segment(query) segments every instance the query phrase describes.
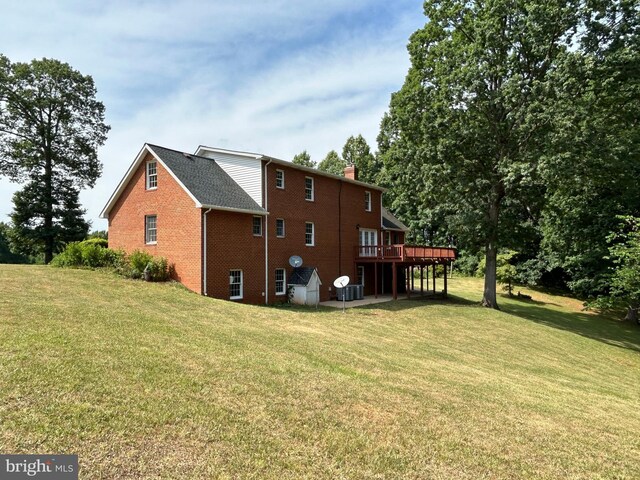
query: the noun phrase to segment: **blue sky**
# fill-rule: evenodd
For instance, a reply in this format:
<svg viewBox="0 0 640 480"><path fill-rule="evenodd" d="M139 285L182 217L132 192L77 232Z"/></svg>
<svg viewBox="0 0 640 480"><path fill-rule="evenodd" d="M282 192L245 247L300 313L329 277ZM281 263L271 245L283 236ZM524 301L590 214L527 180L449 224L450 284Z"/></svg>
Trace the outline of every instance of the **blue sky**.
<svg viewBox="0 0 640 480"><path fill-rule="evenodd" d="M94 77L100 99L105 104L111 131L106 144L98 153L105 169L95 188L80 195L94 229L106 229L106 221L98 219L99 212L145 141L191 152L200 144L262 153L288 160L305 148L318 161L331 149L341 150L348 136L362 133L374 149L381 116L387 108L391 93L399 89L410 66L406 46L410 34L425 24L421 0L334 0L312 1L289 0L133 1L59 1L55 2L0 0L0 52L17 62L44 57L57 58ZM12 208L11 195L19 186L0 178L0 221L6 219Z"/></svg>

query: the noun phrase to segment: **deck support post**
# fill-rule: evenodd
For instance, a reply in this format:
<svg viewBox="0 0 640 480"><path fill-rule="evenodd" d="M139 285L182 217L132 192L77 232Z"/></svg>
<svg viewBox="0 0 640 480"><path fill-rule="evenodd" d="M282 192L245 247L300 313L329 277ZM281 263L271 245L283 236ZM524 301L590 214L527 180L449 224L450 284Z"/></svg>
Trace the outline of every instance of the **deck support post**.
<svg viewBox="0 0 640 480"><path fill-rule="evenodd" d="M374 261L374 298L378 298L378 263Z"/></svg>
<svg viewBox="0 0 640 480"><path fill-rule="evenodd" d="M436 265L435 262L432 266L432 278L433 290L434 296L436 293Z"/></svg>
<svg viewBox="0 0 640 480"><path fill-rule="evenodd" d="M407 298L410 299L411 297L411 281L409 277L410 270L410 266L405 266L404 269L405 281Z"/></svg>
<svg viewBox="0 0 640 480"><path fill-rule="evenodd" d="M411 289L413 292L414 286L414 267L415 266L411 265L410 270L410 275Z"/></svg>
<svg viewBox="0 0 640 480"><path fill-rule="evenodd" d="M424 273L424 265L420 265L420 291L422 296L424 293L423 275Z"/></svg>
<svg viewBox="0 0 640 480"><path fill-rule="evenodd" d="M443 297L446 298L447 298L447 263L445 263L443 264L444 270L444 286Z"/></svg>
<svg viewBox="0 0 640 480"><path fill-rule="evenodd" d="M393 299L397 301L397 271L396 264L394 261L392 264L392 287Z"/></svg>

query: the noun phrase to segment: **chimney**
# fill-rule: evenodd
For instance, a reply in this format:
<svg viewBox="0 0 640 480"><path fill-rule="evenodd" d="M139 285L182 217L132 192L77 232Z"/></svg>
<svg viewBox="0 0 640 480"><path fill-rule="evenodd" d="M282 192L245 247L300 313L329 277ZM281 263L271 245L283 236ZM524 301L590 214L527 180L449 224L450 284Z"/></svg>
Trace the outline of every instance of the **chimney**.
<svg viewBox="0 0 640 480"><path fill-rule="evenodd" d="M344 168L344 177L352 180L357 180L357 172L356 167L353 163Z"/></svg>

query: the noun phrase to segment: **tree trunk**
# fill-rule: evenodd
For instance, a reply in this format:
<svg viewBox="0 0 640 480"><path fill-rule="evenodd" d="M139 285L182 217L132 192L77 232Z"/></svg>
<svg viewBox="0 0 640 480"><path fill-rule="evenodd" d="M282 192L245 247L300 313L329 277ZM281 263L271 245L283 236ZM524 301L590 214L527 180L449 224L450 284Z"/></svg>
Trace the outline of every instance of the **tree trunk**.
<svg viewBox="0 0 640 480"><path fill-rule="evenodd" d="M498 239L498 225L500 202L503 195L497 193L493 200L489 206L488 219L488 232L485 253L486 257L486 261L484 283L484 291L482 301L482 305L489 308L498 309L496 289L497 285L496 273L497 263Z"/></svg>
<svg viewBox="0 0 640 480"><path fill-rule="evenodd" d="M638 307L636 307L629 305L625 319L625 320L630 322L633 324L640 324L640 321L638 317Z"/></svg>
<svg viewBox="0 0 640 480"><path fill-rule="evenodd" d="M495 241L489 240L485 249L486 261L484 283L484 292L483 294L482 305L489 308L498 309L496 290L496 275L497 253L497 246Z"/></svg>
<svg viewBox="0 0 640 480"><path fill-rule="evenodd" d="M44 233L43 237L44 241L44 263L49 264L53 258L54 243L53 220L53 191L52 182L53 180L51 152L46 150L45 155L45 170L44 174L45 188L45 200L44 229Z"/></svg>

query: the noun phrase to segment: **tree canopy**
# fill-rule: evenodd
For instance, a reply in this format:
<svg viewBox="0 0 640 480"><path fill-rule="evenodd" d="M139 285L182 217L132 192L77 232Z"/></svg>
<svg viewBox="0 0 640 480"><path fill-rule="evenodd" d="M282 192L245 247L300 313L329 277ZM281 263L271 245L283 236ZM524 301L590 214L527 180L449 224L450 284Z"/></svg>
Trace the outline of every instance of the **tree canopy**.
<svg viewBox="0 0 640 480"><path fill-rule="evenodd" d="M353 164L357 169L358 180L369 183L376 183L380 169L379 164L376 158L372 153L368 144L361 134L356 137L352 136L348 138L343 148L342 156L346 165Z"/></svg>
<svg viewBox="0 0 640 480"><path fill-rule="evenodd" d="M93 79L80 73L67 64L53 59L34 60L29 63L12 63L7 57L0 55L0 173L19 183L27 182L25 188L14 196L14 221L23 250L42 251L46 262L50 261L56 248L67 241L77 239L80 234L85 235L89 225L81 218L83 213L78 204L79 189L93 187L102 170L97 154L98 147L104 144L109 128L104 122L104 105L95 98L97 93Z"/></svg>
<svg viewBox="0 0 640 480"><path fill-rule="evenodd" d="M496 261L499 248L509 248L523 252L538 249L552 228L553 218L548 201L558 190L549 188L550 184L567 186L576 177L566 176L572 168L578 173L582 167L573 163L585 159L583 142L598 129L584 128L574 144L576 129L589 123L595 112L606 125L607 108L589 101L589 80L597 78L594 68L612 55L600 47L618 45L623 35L631 36L630 20L638 2L613 1L620 8L611 10L610 3L573 0L554 2L495 0L488 2L469 2L458 0L425 3L426 25L412 35L409 45L411 67L401 90L392 96L389 113L383 118L378 143L384 165L383 177L390 187L394 209L422 218L422 227L454 235L460 245L469 250L482 249L487 257L483 305L496 308ZM612 65L597 82L604 86L621 71ZM593 180L597 174L590 168L581 172ZM620 105L612 96L600 101ZM567 211L571 201L557 201ZM627 25L616 33L611 25ZM616 148L610 137L606 143L612 149ZM594 159L598 148L589 148ZM637 121L629 127L637 132ZM601 95L607 89L598 87ZM572 193L564 198L575 198Z"/></svg>
<svg viewBox="0 0 640 480"><path fill-rule="evenodd" d="M317 168L322 171L336 175L343 176L344 174L344 170L347 164L338 154L335 150L331 150L321 162L319 163Z"/></svg>
<svg viewBox="0 0 640 480"><path fill-rule="evenodd" d="M294 156L292 163L294 164L311 168L316 168L316 162L312 160L310 156L306 150Z"/></svg>

